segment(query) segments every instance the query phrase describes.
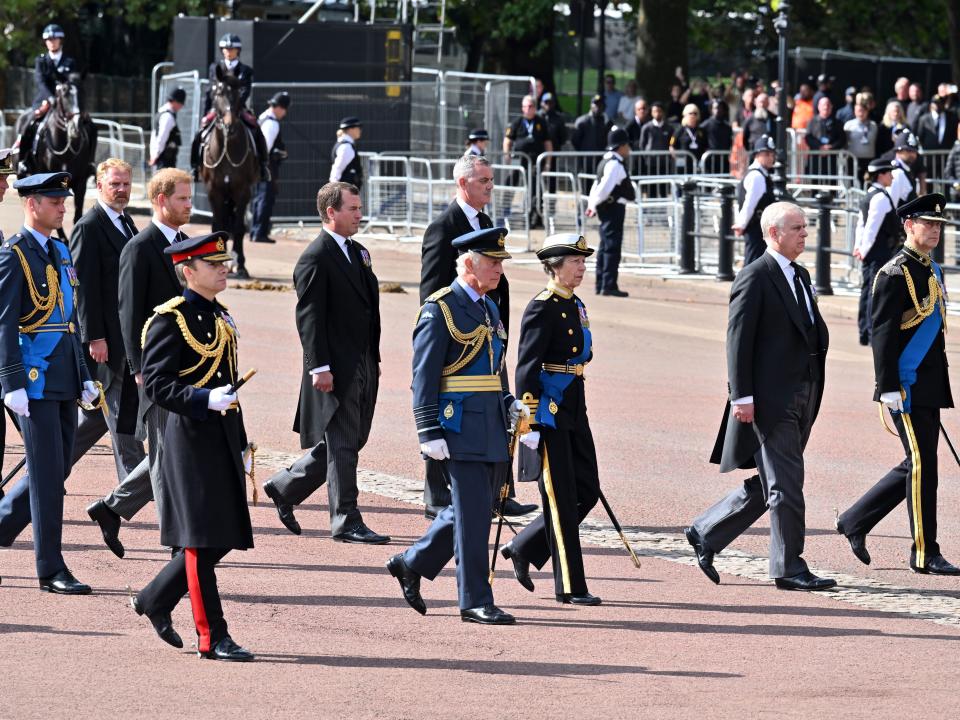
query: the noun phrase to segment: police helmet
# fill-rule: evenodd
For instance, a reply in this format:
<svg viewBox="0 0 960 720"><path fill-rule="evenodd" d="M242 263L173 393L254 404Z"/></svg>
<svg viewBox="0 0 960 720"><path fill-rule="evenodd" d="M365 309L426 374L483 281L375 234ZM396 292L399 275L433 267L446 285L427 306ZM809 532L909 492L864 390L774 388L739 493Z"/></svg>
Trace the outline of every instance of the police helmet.
<svg viewBox="0 0 960 720"><path fill-rule="evenodd" d="M218 43L218 47L222 49L231 48L242 49L242 41L238 35L228 33L221 37Z"/></svg>
<svg viewBox="0 0 960 720"><path fill-rule="evenodd" d="M44 40L56 38L64 39L65 35L63 28L56 24L49 24L42 30L42 39Z"/></svg>

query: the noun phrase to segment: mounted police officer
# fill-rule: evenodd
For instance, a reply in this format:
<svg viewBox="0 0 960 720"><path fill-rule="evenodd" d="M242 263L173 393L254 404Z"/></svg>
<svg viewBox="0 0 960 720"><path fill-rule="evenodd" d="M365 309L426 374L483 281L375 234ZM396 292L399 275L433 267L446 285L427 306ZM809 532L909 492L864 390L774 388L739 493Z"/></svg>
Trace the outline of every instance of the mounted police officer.
<svg viewBox="0 0 960 720"><path fill-rule="evenodd" d="M896 214L896 205L889 192L892 181L893 164L877 158L868 165L867 172L870 182L865 199L861 202L856 229L856 237L853 255L861 261L862 286L858 314L859 340L861 345L869 345L871 332L872 302L872 290L875 276L879 270L892 256L902 241L902 226Z"/></svg>
<svg viewBox="0 0 960 720"><path fill-rule="evenodd" d="M33 151L38 128L49 110L55 97L57 84L71 74L79 71L76 61L64 53L63 46L65 35L63 28L56 24L48 24L41 34L48 51L36 57L34 71L35 93L32 106L33 115L23 130L19 143L19 157L18 176L24 177L33 172L34 164Z"/></svg>
<svg viewBox="0 0 960 720"><path fill-rule="evenodd" d="M150 159L148 164L156 170L177 166L177 158L182 141L181 133L177 124L177 114L184 106L186 99L186 92L183 88L179 87L170 92L165 103L161 106L155 119L150 141Z"/></svg>
<svg viewBox="0 0 960 720"><path fill-rule="evenodd" d="M362 124L359 118L352 116L341 119L336 135L336 141L331 152L331 160L332 164L328 182L344 182L349 183L362 190L364 176L362 162L356 148L356 143L362 135Z"/></svg>
<svg viewBox="0 0 960 720"><path fill-rule="evenodd" d="M194 178L198 176L201 154L200 148L205 141L208 131L216 115L212 105L212 87L219 82L218 72L222 75L231 74L239 81L241 106L240 119L251 131L261 171L261 179L269 179L268 155L263 136L259 131L258 120L248 108L254 73L252 67L241 62L239 58L242 48L242 41L238 35L228 33L221 37L218 43L222 58L209 66L208 74L209 88L205 98L204 113L198 133L194 137L191 150L191 166L194 171Z"/></svg>
<svg viewBox="0 0 960 720"><path fill-rule="evenodd" d="M583 279L586 270L585 259L594 252L578 234L563 234L548 237L537 254L550 278L546 288L532 299L524 312L520 334L515 388L532 415L531 429L518 438L524 446L520 460L526 460L528 449L542 456L542 472L538 472L544 512L502 549L503 556L513 562L516 578L529 592L535 589L528 573L531 562L539 569L552 557L556 601L567 604L600 605L602 600L587 591L578 527L599 499L599 477L594 442L586 412L584 367L592 358L592 339L586 308L574 292Z"/></svg>
<svg viewBox="0 0 960 720"><path fill-rule="evenodd" d="M269 107L259 116L260 127L270 159L270 179L260 182L251 203L252 221L250 232L252 242L271 243L276 242L269 235L271 227L271 217L277 193L280 165L286 159L288 154L282 137L281 122L285 117L292 101L287 92L278 92L268 102Z"/></svg>
<svg viewBox="0 0 960 720"><path fill-rule="evenodd" d="M495 606L488 575L487 552L496 464L508 462L508 422L530 412L509 393L503 372L505 332L495 303L485 295L499 284L503 260L510 257L505 248L503 227L473 231L452 241L459 252L457 280L430 296L422 307L413 333L413 376L414 414L422 455L447 464L453 504L440 511L427 533L408 550L391 558L386 567L399 582L406 602L423 615L427 608L420 594L420 578L434 579L455 555L461 620L485 624L514 624L515 618Z"/></svg>
<svg viewBox="0 0 960 720"><path fill-rule="evenodd" d="M79 284L67 246L51 236L62 224L70 177L69 173L49 173L18 179L14 185L22 199L25 219L23 228L0 247L0 380L3 386L4 404L19 416L29 476L0 501L0 546L10 546L26 525L32 522L36 568L41 590L62 594L89 594L90 587L77 581L67 568L61 550L64 484L70 471L77 417L77 400L81 400L89 406L100 394L86 367L77 327L77 315L74 295Z"/></svg>
<svg viewBox="0 0 960 720"><path fill-rule="evenodd" d="M618 271L621 258L624 222L627 204L636 200L636 191L625 165L625 160L631 153L629 137L625 130L614 128L608 135L607 150L596 169L596 180L591 188L586 213L588 217L597 216L600 221L600 245L597 254L596 281L596 293L605 296L625 297L629 294L618 287Z"/></svg>
<svg viewBox="0 0 960 720"><path fill-rule="evenodd" d="M929 254L940 241L946 199L940 194L929 194L902 205L896 212L904 224L906 240L903 246L878 272L873 290L872 343L876 381L874 398L889 410L905 451L905 459L890 471L837 519L836 529L847 538L855 556L867 565L872 561L865 542L868 533L906 498L912 542L909 565L916 574L960 575L960 569L943 558L937 540L938 447L941 409L953 407L945 345L946 298L942 270Z"/></svg>
<svg viewBox="0 0 960 720"><path fill-rule="evenodd" d="M743 268L763 255L767 247L763 237L760 221L763 212L775 199L770 171L775 161L775 146L773 138L768 135L763 135L754 143L754 158L736 189L738 209L733 226L734 234L745 239L743 263Z"/></svg>
<svg viewBox="0 0 960 720"><path fill-rule="evenodd" d="M255 656L235 643L227 632L214 567L232 549L246 550L254 546L245 488L246 436L235 387L239 377L237 366L237 331L235 322L216 297L225 288L231 256L226 252L227 233L221 232L175 242L164 250L176 266L178 277L185 286L184 293L161 304L143 328L143 381L147 397L173 415L163 434L169 451L160 465L168 500L160 510L161 543L182 549L130 603L138 614L147 616L160 638L177 648L184 645L169 616L188 590L196 627L198 656L215 660L250 661Z"/></svg>

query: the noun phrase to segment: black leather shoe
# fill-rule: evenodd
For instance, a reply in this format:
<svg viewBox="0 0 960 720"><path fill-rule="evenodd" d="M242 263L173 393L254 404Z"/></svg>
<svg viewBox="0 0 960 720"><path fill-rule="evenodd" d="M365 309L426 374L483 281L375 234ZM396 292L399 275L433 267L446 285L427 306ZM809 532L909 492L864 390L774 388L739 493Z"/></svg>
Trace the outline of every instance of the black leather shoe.
<svg viewBox="0 0 960 720"><path fill-rule="evenodd" d="M119 558L124 558L125 550L117 535L121 525L121 517L105 504L102 499L92 504L86 509L90 518L99 525L105 543L112 552Z"/></svg>
<svg viewBox="0 0 960 720"><path fill-rule="evenodd" d="M284 502L275 489L267 482L263 487L265 494L272 500L276 507L280 521L289 531L296 535L302 534L302 529L295 517L293 510L293 506Z"/></svg>
<svg viewBox="0 0 960 720"><path fill-rule="evenodd" d="M941 554L928 558L923 568L919 568L911 562L910 567L916 573L922 574L945 575L960 575L960 568L947 561Z"/></svg>
<svg viewBox="0 0 960 720"><path fill-rule="evenodd" d="M228 277L232 279L245 280L251 279L250 274L244 266L240 266L228 274Z"/></svg>
<svg viewBox="0 0 960 720"><path fill-rule="evenodd" d="M611 290L607 290L600 293L604 296L623 297L628 297L629 293L625 291L618 289L613 289Z"/></svg>
<svg viewBox="0 0 960 720"><path fill-rule="evenodd" d="M93 591L90 586L79 582L66 568L51 576L39 579L39 586L42 591L58 594L73 595L84 595L89 594Z"/></svg>
<svg viewBox="0 0 960 720"><path fill-rule="evenodd" d="M170 613L159 613L152 616L147 615L157 634L163 641L176 648L183 648L183 642L181 637L173 627ZM131 606L138 615L144 615L145 613L137 597L131 595L130 600Z"/></svg>
<svg viewBox="0 0 960 720"><path fill-rule="evenodd" d="M846 536L853 553L863 564L870 565L871 561L871 557L865 543L867 537L863 534L854 534Z"/></svg>
<svg viewBox="0 0 960 720"><path fill-rule="evenodd" d="M388 571L397 579L401 586L404 598L411 607L422 615L426 615L427 609L425 603L420 593L420 576L405 563L401 553L390 558L386 564Z"/></svg>
<svg viewBox="0 0 960 720"><path fill-rule="evenodd" d="M787 590L821 590L830 588L836 586L836 581L832 579L818 577L808 571L804 571L793 576L782 578L775 578L776 587Z"/></svg>
<svg viewBox="0 0 960 720"><path fill-rule="evenodd" d="M530 563L516 552L511 543L507 543L501 550L501 555L506 559L512 561L515 576L518 582L526 589L532 593L534 590L534 584L530 576L529 571Z"/></svg>
<svg viewBox="0 0 960 720"><path fill-rule="evenodd" d="M271 244L275 244L276 240L268 236L258 237L252 238L252 242L257 243Z"/></svg>
<svg viewBox="0 0 960 720"><path fill-rule="evenodd" d="M597 606L602 604L602 599L587 592L582 594L559 594L555 596L558 603L588 606Z"/></svg>
<svg viewBox="0 0 960 720"><path fill-rule="evenodd" d="M426 519L435 520L438 514L444 510L446 506L425 505L424 515Z"/></svg>
<svg viewBox="0 0 960 720"><path fill-rule="evenodd" d="M536 504L521 504L514 498L507 498L504 503L503 512L504 516L522 516L533 512L537 510L539 506Z"/></svg>
<svg viewBox="0 0 960 720"><path fill-rule="evenodd" d="M227 661L246 662L254 660L255 658L254 654L236 644L231 637L227 635L213 646L209 651L203 652L198 652L198 657L202 658Z"/></svg>
<svg viewBox="0 0 960 720"><path fill-rule="evenodd" d="M472 622L481 624L496 625L511 625L516 623L515 617L503 611L493 604L479 607L462 610L460 612L462 622Z"/></svg>
<svg viewBox="0 0 960 720"><path fill-rule="evenodd" d="M389 543L391 539L389 536L381 535L371 530L365 524L361 523L351 529L333 536L333 540L337 542L379 545Z"/></svg>
<svg viewBox="0 0 960 720"><path fill-rule="evenodd" d="M718 571L713 567L714 552L706 548L702 539L693 527L687 527L684 532L689 544L694 548L698 565L704 574L715 584L720 584L720 577Z"/></svg>

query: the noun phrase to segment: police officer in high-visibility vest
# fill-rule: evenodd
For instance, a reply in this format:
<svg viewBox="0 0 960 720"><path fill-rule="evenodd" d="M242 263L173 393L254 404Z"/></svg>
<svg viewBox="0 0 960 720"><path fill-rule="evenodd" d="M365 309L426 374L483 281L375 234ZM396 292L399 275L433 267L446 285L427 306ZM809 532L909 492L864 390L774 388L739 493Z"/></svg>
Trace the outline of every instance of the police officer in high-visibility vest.
<svg viewBox="0 0 960 720"><path fill-rule="evenodd" d="M876 376L875 400L889 410L905 451L905 459L890 471L837 519L836 529L846 537L855 556L866 565L872 561L866 546L866 535L906 498L912 542L909 565L916 574L960 575L960 569L942 556L937 540L938 447L941 408L953 408L945 346L946 309L943 271L929 255L940 241L946 201L941 194L929 194L901 206L896 213L903 220L906 237L904 245L878 273L873 287L872 346Z"/></svg>
<svg viewBox="0 0 960 720"><path fill-rule="evenodd" d="M733 226L734 233L739 237L745 237L743 263L744 267L763 255L767 247L760 224L760 219L764 209L775 201L770 171L775 161L775 145L772 137L764 135L756 140L754 147L754 158L736 189L738 208Z"/></svg>
<svg viewBox="0 0 960 720"><path fill-rule="evenodd" d="M62 224L70 179L70 173L46 173L19 179L13 185L22 199L25 225L0 248L0 375L4 404L19 416L29 480L20 483L0 501L0 546L10 546L27 524L32 523L36 569L41 590L61 594L89 594L92 588L76 580L67 567L61 550L64 484L70 471L78 413L77 400L90 404L101 395L85 364L78 329L74 294L79 283L67 246L51 236Z"/></svg>

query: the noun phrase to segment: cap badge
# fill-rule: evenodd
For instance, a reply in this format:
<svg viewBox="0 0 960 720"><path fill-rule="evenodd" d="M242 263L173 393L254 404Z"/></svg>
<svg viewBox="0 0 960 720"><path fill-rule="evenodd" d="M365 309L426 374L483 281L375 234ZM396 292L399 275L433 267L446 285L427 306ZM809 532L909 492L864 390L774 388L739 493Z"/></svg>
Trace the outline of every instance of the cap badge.
<svg viewBox="0 0 960 720"><path fill-rule="evenodd" d="M222 252L226 251L225 250L225 244L223 240L224 239L218 239L216 242L216 247L217 251Z"/></svg>
<svg viewBox="0 0 960 720"><path fill-rule="evenodd" d="M505 243L503 234L498 235L498 246L502 248L505 247Z"/></svg>
<svg viewBox="0 0 960 720"><path fill-rule="evenodd" d="M939 204L935 204L935 206L934 211L938 213L942 212L941 211Z"/></svg>
<svg viewBox="0 0 960 720"><path fill-rule="evenodd" d="M576 248L580 250L587 250L587 244L584 237L580 236L576 243Z"/></svg>

